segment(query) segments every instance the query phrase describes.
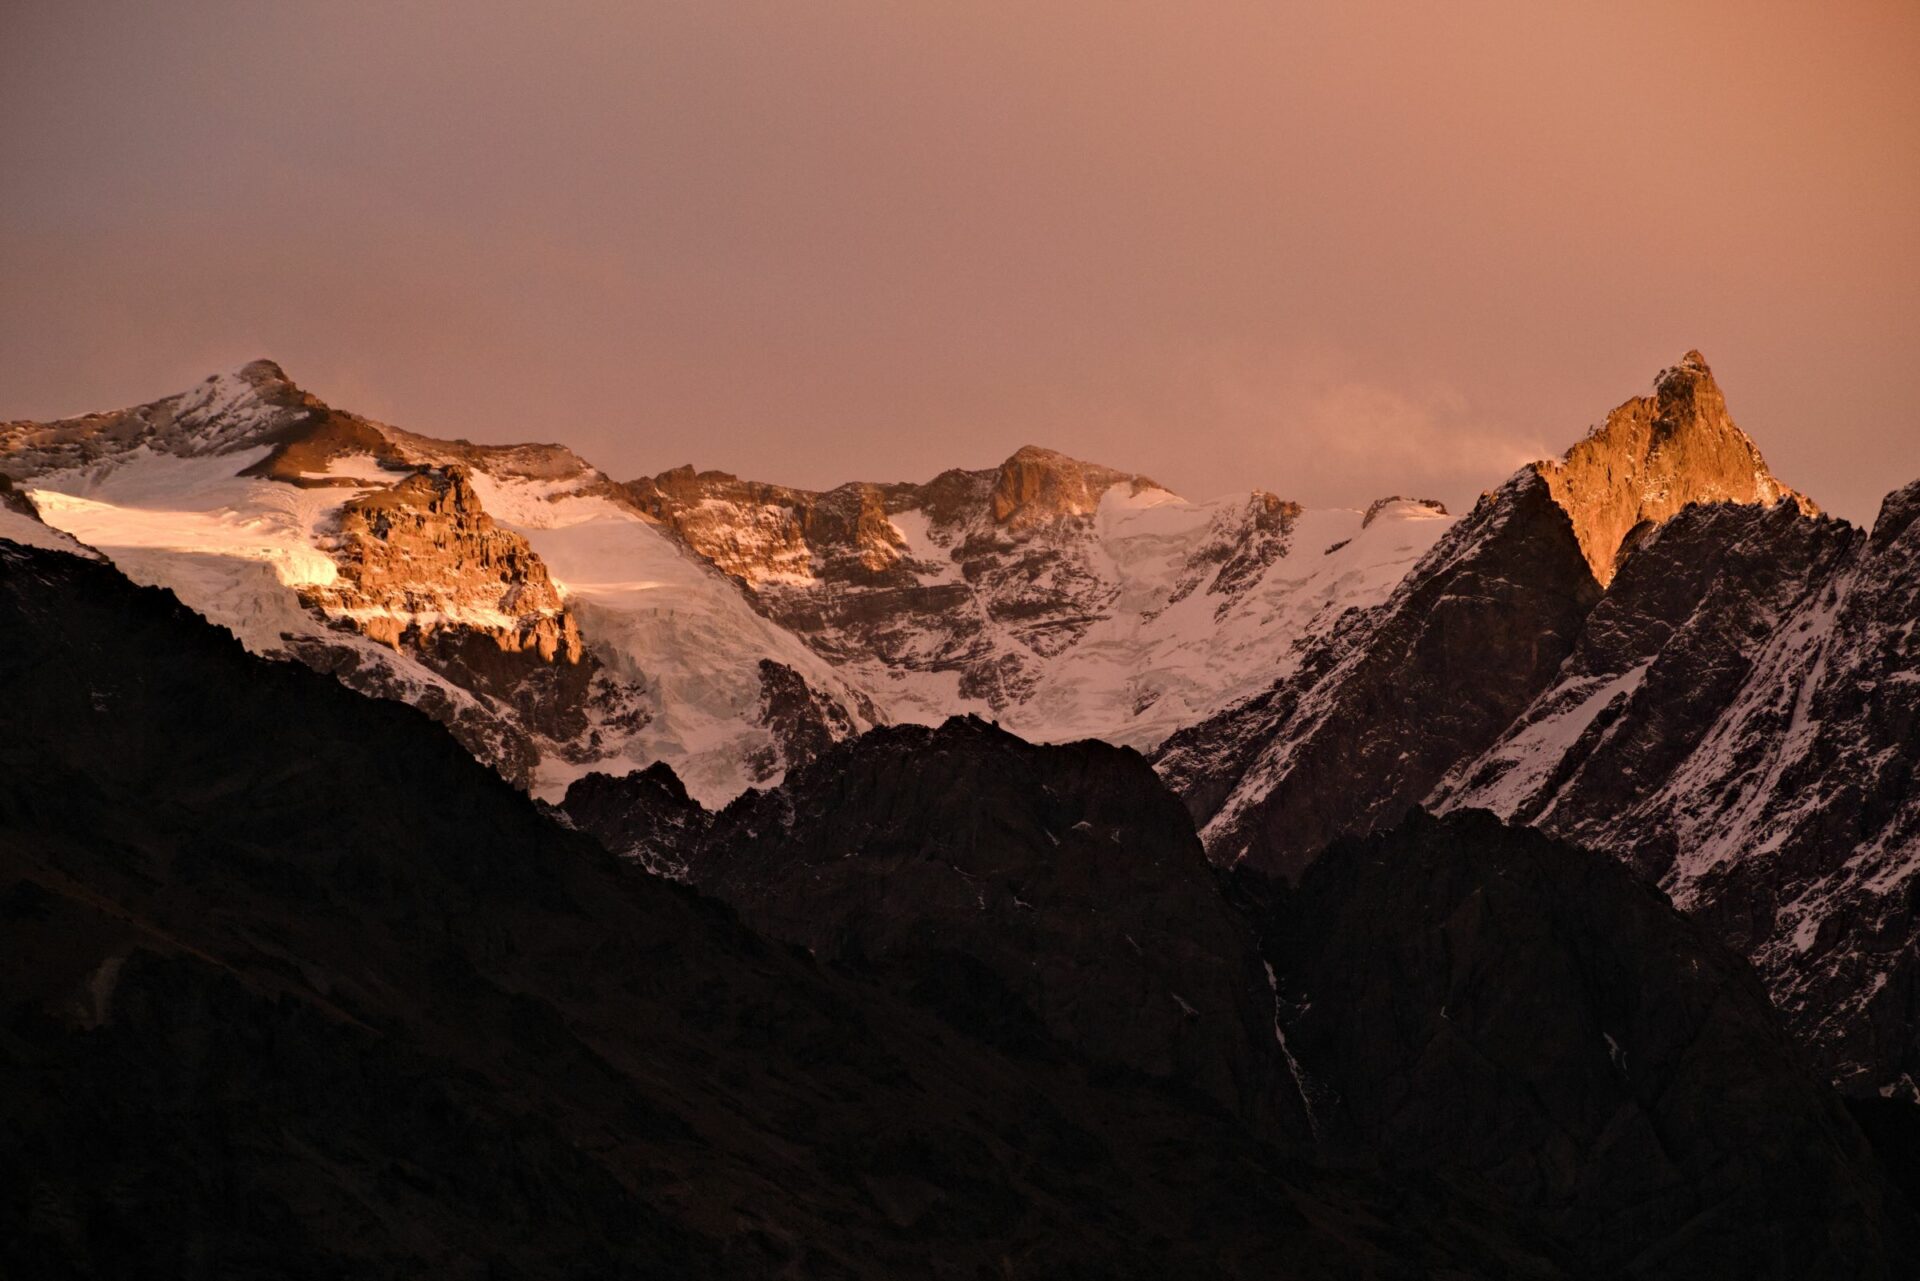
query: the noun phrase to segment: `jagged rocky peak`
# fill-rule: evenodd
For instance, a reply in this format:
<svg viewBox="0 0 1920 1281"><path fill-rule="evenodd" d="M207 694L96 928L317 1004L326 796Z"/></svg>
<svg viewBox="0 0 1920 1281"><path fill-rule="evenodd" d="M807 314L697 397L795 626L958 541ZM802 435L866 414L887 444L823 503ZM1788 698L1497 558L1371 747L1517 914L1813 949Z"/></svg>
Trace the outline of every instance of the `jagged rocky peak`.
<svg viewBox="0 0 1920 1281"><path fill-rule="evenodd" d="M1706 361L1698 351L1689 351L1677 365L1660 371L1652 395L1627 400L1561 458L1534 464L1548 481L1557 502L1568 512L1594 576L1604 586L1612 581L1624 542L1642 522L1663 522L1692 502L1730 502L1768 505L1788 498L1809 516L1819 512L1813 501L1775 479L1754 442L1736 425Z"/></svg>
<svg viewBox="0 0 1920 1281"><path fill-rule="evenodd" d="M231 371L211 375L184 392L156 403L171 411L172 424L194 439L199 448L177 451L192 453L226 453L274 441L324 415L327 408L321 400L294 383L278 363L262 357Z"/></svg>
<svg viewBox="0 0 1920 1281"><path fill-rule="evenodd" d="M1870 533L1870 544L1875 553L1892 547L1920 517L1920 481L1916 481L1890 493L1884 499Z"/></svg>
<svg viewBox="0 0 1920 1281"><path fill-rule="evenodd" d="M1101 498L1114 484L1128 484L1132 493L1164 488L1147 478L1076 460L1055 451L1031 445L1020 448L998 468L991 494L991 513L995 524L1017 530L1062 517L1089 515L1097 509Z"/></svg>
<svg viewBox="0 0 1920 1281"><path fill-rule="evenodd" d="M690 463L619 486L620 497L643 516L667 527L695 553L750 589L772 585L801 586L840 569L857 574L882 571L898 559L898 536L888 522L882 490L903 488L848 483L826 493L748 480L720 470L697 471Z"/></svg>
<svg viewBox="0 0 1920 1281"><path fill-rule="evenodd" d="M1390 510L1406 510L1428 516L1444 517L1449 515L1448 509L1438 499L1414 498L1396 494L1379 498L1370 503L1364 514L1361 526L1363 530L1371 526L1377 517Z"/></svg>

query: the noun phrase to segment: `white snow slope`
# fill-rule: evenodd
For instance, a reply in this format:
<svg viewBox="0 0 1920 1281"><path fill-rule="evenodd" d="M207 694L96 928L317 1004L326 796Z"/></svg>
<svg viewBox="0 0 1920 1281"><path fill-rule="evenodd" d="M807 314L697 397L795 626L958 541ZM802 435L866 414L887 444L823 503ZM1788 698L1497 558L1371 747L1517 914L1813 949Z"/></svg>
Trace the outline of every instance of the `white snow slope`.
<svg viewBox="0 0 1920 1281"><path fill-rule="evenodd" d="M1193 589L1196 558L1240 536L1245 497L1196 504L1161 490L1112 486L1090 519L1059 530L1074 578L1058 590L1089 593L1094 617L1075 642L1053 652L992 619L987 601L977 601L985 645L1012 652L1038 676L1025 700L997 710L960 694L954 671L916 670L857 655L838 663L755 609L738 585L618 497L606 477L562 449L439 442L359 419L387 444L337 453L299 474L316 487L238 474L263 460L307 405L329 413L270 366L256 363L134 412L11 428L14 469L48 524L103 552L137 582L163 586L258 653L285 656L292 641L348 649L382 670L396 695L508 716L409 655L359 635L301 603L299 589L328 585L337 573L326 543L345 501L403 478L411 467L461 462L494 521L524 537L549 569L591 652L615 678L640 687L652 719L636 732L596 727L592 746L543 744L531 777L536 794L552 798L588 769L619 773L665 759L703 804L721 804L752 784L777 781L765 763L773 738L759 720L762 659L784 664L846 710L855 729L883 720L933 721L978 711L1035 740L1100 737L1141 747L1290 671L1300 644L1349 609L1378 603L1452 522L1419 502L1386 503L1366 525L1357 510L1308 511L1296 518L1284 553L1230 593ZM894 529L923 583L960 585L959 531L911 510L893 514ZM1011 589L1042 598L1057 585L1036 580Z"/></svg>

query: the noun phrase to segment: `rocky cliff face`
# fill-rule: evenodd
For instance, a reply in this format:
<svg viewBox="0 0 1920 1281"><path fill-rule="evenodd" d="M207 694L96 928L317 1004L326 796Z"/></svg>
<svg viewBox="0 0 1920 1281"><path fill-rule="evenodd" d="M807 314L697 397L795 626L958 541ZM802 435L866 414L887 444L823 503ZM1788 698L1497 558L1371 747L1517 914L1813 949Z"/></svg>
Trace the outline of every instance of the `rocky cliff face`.
<svg viewBox="0 0 1920 1281"><path fill-rule="evenodd" d="M1115 590L1090 564L1088 531L1106 491L1162 492L1150 482L1028 446L991 472L950 472L925 485L850 484L822 494L742 481L730 475L682 468L626 487L634 503L673 529L688 547L743 585L759 608L837 663L863 662L911 674L952 674L959 699L999 711L1024 703L1040 679L1043 661L1075 643L1110 604Z"/></svg>
<svg viewBox="0 0 1920 1281"><path fill-rule="evenodd" d="M1666 521L1691 503L1724 502L1769 506L1785 497L1809 515L1819 510L1808 498L1780 484L1769 471L1757 447L1732 420L1723 395L1699 351L1689 351L1679 364L1659 372L1652 395L1626 401L1562 458L1538 465L1560 506L1567 511L1596 580L1604 586L1613 580L1623 545L1638 528Z"/></svg>
<svg viewBox="0 0 1920 1281"><path fill-rule="evenodd" d="M578 630L546 568L521 536L500 529L482 507L466 468L457 465L414 473L389 486L361 494L342 504L336 519L336 533L323 546L339 563L339 577L325 587L309 590L308 602L390 646L457 626L483 632L505 653L531 651L544 661L579 662L584 655Z"/></svg>

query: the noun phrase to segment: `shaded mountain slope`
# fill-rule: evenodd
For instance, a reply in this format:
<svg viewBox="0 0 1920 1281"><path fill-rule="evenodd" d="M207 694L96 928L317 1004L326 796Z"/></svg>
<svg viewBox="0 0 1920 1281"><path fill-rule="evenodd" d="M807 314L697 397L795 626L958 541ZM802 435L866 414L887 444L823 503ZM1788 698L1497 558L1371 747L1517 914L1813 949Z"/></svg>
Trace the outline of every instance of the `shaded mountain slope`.
<svg viewBox="0 0 1920 1281"><path fill-rule="evenodd" d="M1853 1091L1884 1090L1915 1098L1920 1074L1920 920L1913 905L1920 864L1920 653L1910 636L1920 608L1920 483L1890 494L1870 534L1837 520L1805 517L1788 502L1769 508L1716 505L1690 507L1637 542L1560 674L1490 750L1459 765L1435 795L1439 804L1483 806L1622 858L1754 960L1782 1009L1828 1071Z"/></svg>
<svg viewBox="0 0 1920 1281"><path fill-rule="evenodd" d="M1911 1263L1912 1217L1902 1198L1878 1177L1865 1143L1844 1108L1787 1037L1751 969L1617 862L1468 811L1439 821L1417 813L1393 831L1330 848L1289 894L1242 874L1284 987L1286 1036L1312 1085L1322 1133L1366 1148L1394 1167L1447 1171L1563 1231L1601 1275L1646 1278L1900 1276Z"/></svg>
<svg viewBox="0 0 1920 1281"><path fill-rule="evenodd" d="M1488 746L1549 679L1572 647L1582 619L1599 593L1583 560L1570 523L1539 475L1528 468L1487 497L1445 535L1382 605L1344 617L1332 633L1311 645L1298 670L1265 693L1172 736L1156 755L1157 768L1192 811L1212 857L1295 876L1333 838L1394 823L1431 790L1462 755Z"/></svg>
<svg viewBox="0 0 1920 1281"><path fill-rule="evenodd" d="M1222 898L1184 812L1136 752L1095 742L1040 748L972 717L931 729L912 725L874 731L819 758L773 791L749 794L724 809L687 862L691 882L736 907L750 924L834 962L899 974L902 985L933 991L944 972L980 971L1031 1015L1038 1030L1093 1057L1199 1089L1264 1129L1303 1140L1308 1132L1272 1032L1271 999L1254 938Z"/></svg>
<svg viewBox="0 0 1920 1281"><path fill-rule="evenodd" d="M1476 812L1433 819L1418 811L1364 845L1338 844L1292 889L1243 865L1213 884L1192 875L1200 856L1136 758L1095 743L1037 748L975 721L935 729L879 730L809 765L776 790L738 801L706 826L654 776L580 784L575 812L617 842L621 830L670 831L688 873L778 936L805 943L1020 1054L1043 1055L1047 1034L1104 1062L1151 1070L1213 1095L1261 1131L1307 1141L1323 1159L1438 1180L1561 1242L1596 1277L1899 1277L1912 1260L1912 1214L1834 1093L1788 1036L1749 967L1623 866ZM655 816L628 830L609 798L619 795Z"/></svg>
<svg viewBox="0 0 1920 1281"><path fill-rule="evenodd" d="M0 982L0 1161L19 1175L0 1196L0 1253L17 1275L896 1276L1556 1274L1540 1253L1448 1193L1308 1170L1212 1108L1138 1076L1093 1073L1073 1055L1011 1058L919 1009L747 933L723 909L620 863L556 826L412 709L363 699L297 666L260 661L157 590L133 588L106 564L0 542L0 707L0 900L11 944Z"/></svg>

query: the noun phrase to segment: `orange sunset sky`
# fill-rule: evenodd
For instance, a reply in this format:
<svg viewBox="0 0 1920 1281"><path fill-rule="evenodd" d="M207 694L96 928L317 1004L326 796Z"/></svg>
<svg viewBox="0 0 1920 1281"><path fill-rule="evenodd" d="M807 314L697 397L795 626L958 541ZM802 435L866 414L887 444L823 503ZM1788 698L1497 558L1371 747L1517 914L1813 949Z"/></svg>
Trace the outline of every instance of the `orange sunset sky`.
<svg viewBox="0 0 1920 1281"><path fill-rule="evenodd" d="M70 4L27 1L0 12L0 417L47 417L147 400L260 354L326 399L434 435L566 441L622 479L688 461L797 485L928 477L947 466L986 466L1028 441L1145 473L1197 498L1258 485L1312 504L1357 504L1392 490L1465 502L1525 458L1557 450L1691 346L1702 349L1779 477L1857 522L1920 466L1920 5L1737 3L1040 3Z"/></svg>

